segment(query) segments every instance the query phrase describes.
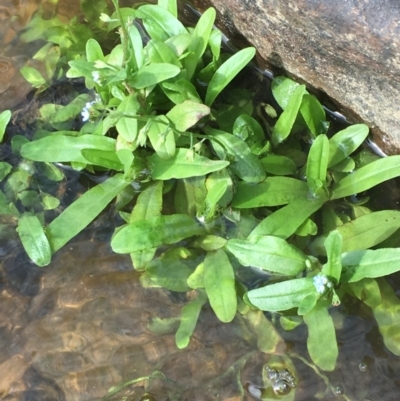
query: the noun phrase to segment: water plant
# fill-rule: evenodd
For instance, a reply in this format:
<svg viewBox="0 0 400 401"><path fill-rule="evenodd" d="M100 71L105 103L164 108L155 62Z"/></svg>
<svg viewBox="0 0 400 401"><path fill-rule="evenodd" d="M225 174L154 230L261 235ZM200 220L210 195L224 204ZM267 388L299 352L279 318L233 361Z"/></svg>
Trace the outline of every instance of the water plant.
<svg viewBox="0 0 400 401"><path fill-rule="evenodd" d="M2 165L1 216L11 216L27 254L39 266L49 265L53 254L87 226L113 201L123 224L116 229L111 242L114 252L129 254L135 269L142 271L141 284L181 292L193 291L192 299L183 309L175 341L180 349L188 345L203 305L208 302L221 322L231 322L237 313L246 314L255 326L268 332L275 340L260 348L271 353L278 342L273 324L260 313L254 318L254 309L280 314L287 321L289 315L302 317L292 324L283 326L292 328L304 321L308 328L308 350L313 363L327 372L334 369L338 353L334 324L330 312L347 295L358 298L372 309L388 349L400 356L399 322L395 317L400 307L392 288L383 277L400 270L400 249L379 247L395 235L399 227L400 212L396 210L374 210L368 202L368 189L399 175L400 155L377 159L360 148L369 133L366 124L355 124L333 134L321 103L305 87L286 77L276 77L272 83L272 93L281 112L278 118L258 113L251 92L229 85L255 56L255 48L249 47L232 54L221 51L222 33L214 27L215 9L208 9L194 27L187 28L177 19L177 4L173 0L141 5L137 8L119 8L117 0L113 0L116 10L112 15L102 14L98 28L106 32L118 29L120 40L106 55L101 44L92 37L75 34L76 43L85 44L84 54L66 47L59 53L69 57L66 78L84 80L87 90L65 105L45 104L39 109L38 126L33 138L13 137L14 151L23 158L19 166ZM94 174L108 172L108 178L94 186L49 221L47 211L56 209L59 204L51 194L43 194L31 179L36 169L41 169L49 180L62 180L66 166ZM249 288L237 272L244 268L251 269L264 280L258 288ZM1 116L0 132L11 116L7 112ZM25 75L35 85L34 73ZM31 200L40 193L41 204ZM271 115L272 105L263 105Z"/></svg>

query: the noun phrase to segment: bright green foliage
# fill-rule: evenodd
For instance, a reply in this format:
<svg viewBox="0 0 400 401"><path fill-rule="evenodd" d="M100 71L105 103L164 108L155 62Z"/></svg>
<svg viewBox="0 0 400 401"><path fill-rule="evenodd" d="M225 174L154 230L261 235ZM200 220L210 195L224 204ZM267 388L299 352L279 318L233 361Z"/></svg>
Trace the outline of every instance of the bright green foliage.
<svg viewBox="0 0 400 401"><path fill-rule="evenodd" d="M400 174L400 155L379 159L359 150L368 133L367 125L356 124L331 135L323 106L305 87L286 77L276 77L272 83L272 94L282 110L272 127L271 105L254 105L256 97L237 82L230 84L255 56L255 48L243 49L232 55L221 50L221 32L214 27L216 12L211 8L202 15L195 27L187 29L177 17L177 2L172 0L120 9L117 1L113 0L116 10L112 15L105 1L98 1L95 8L83 0L80 5L90 25L72 24L65 26L56 18L44 19L39 11L22 37L48 40L36 57L45 61L45 76L27 66L20 72L39 90L45 89L53 76L81 79L89 91L76 95L67 105L45 104L39 109L37 130L31 140L16 134L11 141L12 151L23 160L16 166L0 162L0 214L18 233L29 257L40 266L49 265L52 255L86 227L115 199L117 211L126 224L116 229L111 244L114 252L130 254L134 268L142 272L142 285L182 292L192 291L191 301L183 307L176 342L180 349L188 345L203 305L208 302L218 318L224 322L231 322L239 312L247 315L248 322L257 334L259 350L274 353L281 341L276 329L260 310L285 313L281 320L287 330L305 322L309 335L307 345L314 364L325 370L333 370L338 356L334 324L329 309L339 304L344 293L357 298L372 308L387 347L398 355L398 300L382 277L400 270L400 255L397 248L370 249L392 239L399 226L399 212L390 210L375 211L365 191ZM52 182L62 182L65 168L85 171L94 176L107 172L109 178L91 188L61 212L56 194L43 191L38 171ZM247 288L236 273L238 266L256 276L259 288ZM0 140L12 115L7 111L0 114ZM295 399L292 391L284 400Z"/></svg>

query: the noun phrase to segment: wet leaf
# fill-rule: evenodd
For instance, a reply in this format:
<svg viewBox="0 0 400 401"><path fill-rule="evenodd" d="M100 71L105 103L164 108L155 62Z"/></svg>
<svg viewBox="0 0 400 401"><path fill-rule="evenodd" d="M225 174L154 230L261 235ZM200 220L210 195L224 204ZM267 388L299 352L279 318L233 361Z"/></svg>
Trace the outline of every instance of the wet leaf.
<svg viewBox="0 0 400 401"><path fill-rule="evenodd" d="M257 341L257 346L259 350L267 354L273 354L277 352L279 348L283 346L283 340L280 336L273 324L268 320L262 311L251 310L245 315L256 335Z"/></svg>
<svg viewBox="0 0 400 401"><path fill-rule="evenodd" d="M238 208L253 208L265 206L277 206L286 204L295 201L300 198L307 198L308 191L308 187L305 182L289 177L267 177L264 181L256 185L244 182L239 182L233 199L232 206Z"/></svg>
<svg viewBox="0 0 400 401"><path fill-rule="evenodd" d="M365 124L354 124L340 131L333 136L329 140L329 159L328 166L331 167L336 165L345 159L355 151L364 141L368 135L369 129Z"/></svg>
<svg viewBox="0 0 400 401"><path fill-rule="evenodd" d="M12 114L10 110L4 110L0 115L0 144L3 140L6 128L11 118Z"/></svg>
<svg viewBox="0 0 400 401"><path fill-rule="evenodd" d="M153 40L154 39L164 41L171 37L182 34L186 34L187 31L180 21L166 9L157 5L146 4L139 7L136 14L136 17L141 19L146 30Z"/></svg>
<svg viewBox="0 0 400 401"><path fill-rule="evenodd" d="M400 304L399 299L391 287L384 278L378 281L382 296L382 302L373 310L374 316L377 322L386 347L393 353L398 356L400 356Z"/></svg>
<svg viewBox="0 0 400 401"><path fill-rule="evenodd" d="M211 306L218 318L223 322L231 322L235 316L237 307L237 300L236 296L234 272L226 253L221 249L214 252L208 252L204 261L204 286Z"/></svg>
<svg viewBox="0 0 400 401"><path fill-rule="evenodd" d="M199 225L194 219L186 215L174 214L176 215L159 216L146 220L135 221L124 227L117 232L112 239L111 244L113 251L117 253L129 253L141 250L153 248L165 244L172 244L180 241L186 238L198 235L205 235L204 228Z"/></svg>
<svg viewBox="0 0 400 401"><path fill-rule="evenodd" d="M241 50L236 53L221 65L217 70L212 77L207 89L205 100L205 104L210 107L216 98L222 91L232 80L251 60L254 56L256 51L255 48L250 47Z"/></svg>
<svg viewBox="0 0 400 401"><path fill-rule="evenodd" d="M57 251L95 219L106 207L130 182L124 182L122 174L117 174L87 191L69 206L48 225L47 230L47 234L53 253Z"/></svg>
<svg viewBox="0 0 400 401"><path fill-rule="evenodd" d="M258 157L252 153L246 142L231 134L215 129L207 129L206 132L214 147L215 141L223 146L230 160L232 160L230 166L235 173L243 180L247 182L256 183L265 179L266 175L265 171Z"/></svg>
<svg viewBox="0 0 400 401"><path fill-rule="evenodd" d="M384 249L370 250L363 250L347 252L342 255L342 261L343 269L341 282L356 282L365 278L373 278L382 277L391 274L400 270L400 248L382 248Z"/></svg>
<svg viewBox="0 0 400 401"><path fill-rule="evenodd" d="M335 328L331 317L327 309L326 305L318 303L311 311L304 315L304 320L308 328L307 348L312 360L317 366L326 371L331 371L335 368L338 355L338 349L336 339Z"/></svg>
<svg viewBox="0 0 400 401"><path fill-rule="evenodd" d="M175 105L166 115L174 124L177 130L184 132L196 124L205 116L209 115L210 111L210 108L202 104L195 101L189 100L185 100L183 103Z"/></svg>
<svg viewBox="0 0 400 401"><path fill-rule="evenodd" d="M291 79L284 76L278 76L273 79L271 87L273 96L281 108L284 110L288 107L289 102L293 95L293 94L300 85L296 82Z"/></svg>
<svg viewBox="0 0 400 401"><path fill-rule="evenodd" d="M205 175L211 172L217 171L222 169L229 165L229 162L225 161L213 161L205 157L194 154L193 160L189 159L187 153L187 149L180 148L176 152L175 156L167 160L163 160L156 154L155 154L148 158L153 167L151 173L153 179L160 180L168 180L172 178L180 179L181 178L186 178Z"/></svg>
<svg viewBox="0 0 400 401"><path fill-rule="evenodd" d="M300 198L294 200L287 205L274 212L259 223L257 227L251 232L251 235L273 235L285 239L294 234L307 218L322 207L325 201L323 199L315 200L309 200L306 198Z"/></svg>
<svg viewBox="0 0 400 401"><path fill-rule="evenodd" d="M144 65L135 73L129 78L129 84L132 88L139 89L150 87L175 76L179 74L180 68L172 64L164 63L158 63L156 64Z"/></svg>
<svg viewBox="0 0 400 401"><path fill-rule="evenodd" d="M175 339L177 347L180 349L186 348L190 342L190 338L193 333L196 326L199 315L202 307L207 300L207 298L203 292L198 292L198 297L188 303L182 307L180 325L178 331L176 332Z"/></svg>
<svg viewBox="0 0 400 401"><path fill-rule="evenodd" d="M329 150L329 143L328 138L324 135L319 135L314 141L310 149L307 160L307 167L306 172L307 182L310 192L313 197L317 198L326 191L326 177L328 164Z"/></svg>
<svg viewBox="0 0 400 401"><path fill-rule="evenodd" d="M316 137L321 134L325 134L327 130L328 126L326 121L326 117L325 112L321 104L315 96L310 95L306 93L303 97L302 103L300 108L300 112L307 126L311 132L313 137Z"/></svg>
<svg viewBox="0 0 400 401"><path fill-rule="evenodd" d="M244 266L252 266L260 268L267 271L284 275L294 276L306 269L307 258L302 252L282 239L277 237L269 236L252 236L249 240L230 239L226 247L239 261Z"/></svg>
<svg viewBox="0 0 400 401"><path fill-rule="evenodd" d="M17 230L24 248L31 260L39 266L46 266L50 263L52 254L49 242L44 232L43 226L37 216L33 215L24 214L19 218Z"/></svg>
<svg viewBox="0 0 400 401"><path fill-rule="evenodd" d="M296 119L299 112L303 97L306 92L305 85L301 85L296 88L291 96L286 108L284 110L278 119L273 129L272 135L272 139L273 143L278 144L284 141L289 135L291 131Z"/></svg>
<svg viewBox="0 0 400 401"><path fill-rule="evenodd" d="M21 156L31 160L45 162L78 162L86 164L90 162L82 156L82 149L92 149L106 151L114 151L116 141L112 138L88 134L77 137L55 134L24 144L21 149Z"/></svg>
<svg viewBox="0 0 400 401"><path fill-rule="evenodd" d="M294 279L274 284L271 284L264 287L252 290L246 293L246 297L251 304L262 310L271 312L291 309L295 307L299 307L302 301L307 295L316 293L315 287L311 278L301 278L299 279Z"/></svg>
<svg viewBox="0 0 400 401"><path fill-rule="evenodd" d="M332 187L332 192L331 199L338 199L365 191L383 182L398 176L400 175L399 162L400 164L400 155L395 155L379 159L368 164L349 174Z"/></svg>

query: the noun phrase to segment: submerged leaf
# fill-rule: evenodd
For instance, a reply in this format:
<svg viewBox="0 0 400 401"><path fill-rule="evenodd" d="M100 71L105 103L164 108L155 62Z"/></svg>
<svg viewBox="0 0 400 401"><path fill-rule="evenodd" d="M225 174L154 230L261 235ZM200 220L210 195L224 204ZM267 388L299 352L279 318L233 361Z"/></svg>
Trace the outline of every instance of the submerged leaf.
<svg viewBox="0 0 400 401"><path fill-rule="evenodd" d="M46 266L50 263L52 254L49 242L46 236L42 225L37 216L33 215L23 214L19 219L17 230L23 246L30 259L39 266Z"/></svg>

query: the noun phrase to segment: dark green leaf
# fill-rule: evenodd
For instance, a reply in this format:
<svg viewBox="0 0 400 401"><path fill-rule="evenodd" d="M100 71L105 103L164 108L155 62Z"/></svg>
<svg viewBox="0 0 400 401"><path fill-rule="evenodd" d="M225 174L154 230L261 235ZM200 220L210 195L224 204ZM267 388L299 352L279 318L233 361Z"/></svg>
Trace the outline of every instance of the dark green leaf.
<svg viewBox="0 0 400 401"><path fill-rule="evenodd" d="M24 248L30 258L39 266L45 266L49 264L51 260L51 254L52 254L49 242L45 234L41 223L37 216L33 215L23 214L19 219L17 230Z"/></svg>

